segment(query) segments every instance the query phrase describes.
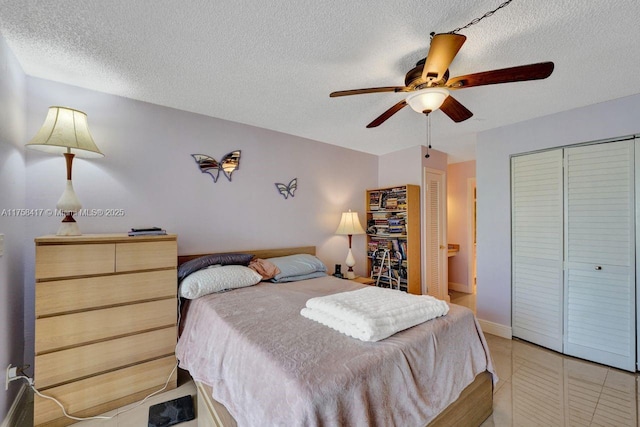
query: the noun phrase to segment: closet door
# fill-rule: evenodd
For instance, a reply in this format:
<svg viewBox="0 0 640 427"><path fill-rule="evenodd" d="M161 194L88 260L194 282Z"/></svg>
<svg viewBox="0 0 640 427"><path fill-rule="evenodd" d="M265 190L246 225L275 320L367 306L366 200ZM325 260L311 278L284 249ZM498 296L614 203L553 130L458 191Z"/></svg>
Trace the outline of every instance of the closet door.
<svg viewBox="0 0 640 427"><path fill-rule="evenodd" d="M521 156L512 158L512 332L515 336L557 351L561 352L563 343L563 201L562 149Z"/></svg>
<svg viewBox="0 0 640 427"><path fill-rule="evenodd" d="M426 254L426 282L427 288L425 293L436 298L449 301L448 291L447 250L448 252L446 233L446 191L445 174L441 171L435 171L425 168L425 204Z"/></svg>
<svg viewBox="0 0 640 427"><path fill-rule="evenodd" d="M635 267L634 150L631 140L565 149L565 267L565 327L564 353L619 368L634 371L636 366L635 319Z"/></svg>

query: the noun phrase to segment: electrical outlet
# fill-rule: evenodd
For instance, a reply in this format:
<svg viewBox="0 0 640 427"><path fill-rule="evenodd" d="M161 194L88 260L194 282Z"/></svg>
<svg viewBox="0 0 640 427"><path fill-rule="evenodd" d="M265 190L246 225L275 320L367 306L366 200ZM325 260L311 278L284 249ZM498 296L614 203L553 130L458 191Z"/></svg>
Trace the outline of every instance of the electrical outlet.
<svg viewBox="0 0 640 427"><path fill-rule="evenodd" d="M14 367L10 364L9 364L6 369L6 371L5 390L8 390L9 383L14 380L18 376L17 371L18 367Z"/></svg>

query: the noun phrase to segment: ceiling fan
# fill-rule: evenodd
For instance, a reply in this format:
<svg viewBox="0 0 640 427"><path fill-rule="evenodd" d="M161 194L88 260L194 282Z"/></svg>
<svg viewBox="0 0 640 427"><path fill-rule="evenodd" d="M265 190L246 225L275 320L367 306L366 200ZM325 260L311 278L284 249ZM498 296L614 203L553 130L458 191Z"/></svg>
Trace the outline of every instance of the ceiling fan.
<svg viewBox="0 0 640 427"><path fill-rule="evenodd" d="M485 85L543 79L551 75L554 68L553 62L545 62L487 71L450 78L448 68L465 41L467 36L453 33L432 34L431 44L427 56L405 75L405 86L395 86L368 88L332 92L329 97L336 97L369 93L388 92L406 92L410 93L408 97L394 105L366 126L368 128L377 127L403 108L408 104L416 111L427 115L438 108L455 122L461 122L472 117L473 113L450 95L449 91Z"/></svg>

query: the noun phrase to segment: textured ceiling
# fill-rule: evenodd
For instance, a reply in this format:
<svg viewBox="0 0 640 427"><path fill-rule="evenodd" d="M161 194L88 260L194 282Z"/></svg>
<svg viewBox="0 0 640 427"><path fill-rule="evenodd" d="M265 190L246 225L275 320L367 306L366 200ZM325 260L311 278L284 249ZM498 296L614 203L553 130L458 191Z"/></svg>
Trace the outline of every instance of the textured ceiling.
<svg viewBox="0 0 640 427"><path fill-rule="evenodd" d="M497 7L502 0L234 0L196 0L187 2L160 0L0 0L0 31L28 75L283 132L375 154L382 154L426 143L425 117L405 108L376 129L365 129L367 123L404 97L399 93L381 93L329 99L331 91L369 87L403 85L404 74L429 52L429 32L448 32ZM462 32L468 39L450 67L451 76L551 60L556 68L547 80L471 88L455 92L455 97L475 114L472 119L456 124L441 112L432 113L433 148L449 153L453 161L473 159L476 132L573 108L640 93L640 2L636 0L576 0L536 1L514 0L510 5Z"/></svg>

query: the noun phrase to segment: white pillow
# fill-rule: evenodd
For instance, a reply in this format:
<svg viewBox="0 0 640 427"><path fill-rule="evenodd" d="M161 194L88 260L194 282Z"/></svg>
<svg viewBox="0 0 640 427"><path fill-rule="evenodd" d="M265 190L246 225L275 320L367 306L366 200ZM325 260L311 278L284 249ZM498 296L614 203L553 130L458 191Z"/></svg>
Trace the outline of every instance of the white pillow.
<svg viewBox="0 0 640 427"><path fill-rule="evenodd" d="M197 271L188 275L180 284L179 293L182 298L193 299L212 293L243 287L251 286L256 284L262 280L262 276L253 270L245 266L239 265L227 265L214 268L208 268Z"/></svg>

